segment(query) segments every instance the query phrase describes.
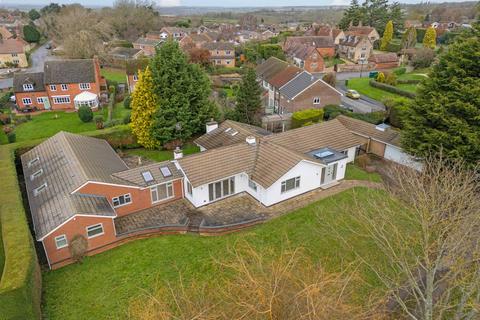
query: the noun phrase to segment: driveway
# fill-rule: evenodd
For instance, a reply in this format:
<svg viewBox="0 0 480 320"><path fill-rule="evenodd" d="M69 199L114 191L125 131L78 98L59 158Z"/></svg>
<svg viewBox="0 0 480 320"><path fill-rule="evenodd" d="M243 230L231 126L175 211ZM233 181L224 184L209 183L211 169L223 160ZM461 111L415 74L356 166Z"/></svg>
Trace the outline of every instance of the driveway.
<svg viewBox="0 0 480 320"><path fill-rule="evenodd" d="M385 106L381 102L371 98L361 95L360 99L356 100L346 97L345 95L347 88L345 85L345 81L338 81L337 84L336 89L343 93L342 100L342 104L350 108L355 112L360 113L368 113L376 111L386 111Z"/></svg>

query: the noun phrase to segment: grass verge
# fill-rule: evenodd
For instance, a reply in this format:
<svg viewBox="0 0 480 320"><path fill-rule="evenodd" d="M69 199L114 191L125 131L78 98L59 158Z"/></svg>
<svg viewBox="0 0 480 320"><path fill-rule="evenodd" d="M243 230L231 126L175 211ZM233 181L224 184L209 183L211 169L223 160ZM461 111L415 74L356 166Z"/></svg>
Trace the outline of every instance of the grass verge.
<svg viewBox="0 0 480 320"><path fill-rule="evenodd" d="M357 265L358 275L352 282L355 303L363 304L373 295L384 294L384 288L369 267L357 263L355 252L359 253L376 267L389 268L385 261L372 244L370 239L358 235L362 230L351 231L356 227L353 217L359 200L372 205L391 201L384 191L361 188L355 188L311 204L301 209L270 221L265 224L243 232L219 237L200 237L192 235L173 235L140 240L130 243L93 257L87 257L82 264L76 264L44 274L44 317L50 319L75 319L110 318L121 319L128 318L127 309L131 300L146 292L151 292L155 286L166 281L178 283L180 275L185 284L211 282L220 277L227 276L214 260L224 262L231 258L231 248L240 241L246 242L259 251L268 248L275 251L285 248L303 247L314 262L321 262L328 272L337 272L351 263ZM337 232L354 248L350 250L338 237Z"/></svg>

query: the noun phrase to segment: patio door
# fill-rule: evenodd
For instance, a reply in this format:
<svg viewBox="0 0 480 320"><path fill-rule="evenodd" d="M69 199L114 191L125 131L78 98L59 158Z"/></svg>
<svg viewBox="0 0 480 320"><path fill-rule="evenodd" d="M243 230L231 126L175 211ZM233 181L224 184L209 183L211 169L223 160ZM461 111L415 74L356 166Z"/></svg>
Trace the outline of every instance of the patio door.
<svg viewBox="0 0 480 320"><path fill-rule="evenodd" d="M42 102L45 110L49 110L51 107L49 100L47 97L42 97L41 100L42 98Z"/></svg>
<svg viewBox="0 0 480 320"><path fill-rule="evenodd" d="M338 164L336 163L332 165L330 165L322 169L321 178L321 185L330 183L331 182L335 180L336 180L337 174L337 170Z"/></svg>

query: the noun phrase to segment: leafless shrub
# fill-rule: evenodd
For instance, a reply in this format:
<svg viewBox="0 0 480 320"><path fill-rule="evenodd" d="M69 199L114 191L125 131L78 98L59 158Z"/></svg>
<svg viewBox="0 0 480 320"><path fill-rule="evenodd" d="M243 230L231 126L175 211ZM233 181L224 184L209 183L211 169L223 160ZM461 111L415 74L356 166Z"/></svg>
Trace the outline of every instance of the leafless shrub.
<svg viewBox="0 0 480 320"><path fill-rule="evenodd" d="M77 234L71 239L69 244L69 248L72 258L75 262L81 262L83 258L84 258L87 251L88 245L88 243L86 239L83 235Z"/></svg>
<svg viewBox="0 0 480 320"><path fill-rule="evenodd" d="M201 319L205 320L222 319L344 319L366 319L365 315L360 309L348 303L351 294L349 283L351 276L326 272L321 265L315 263L300 249L284 250L279 254L274 254L270 251L260 251L248 245L243 245L233 250L233 260L227 263L217 262L217 265L225 276L219 277L215 283L201 285L197 283L187 285L180 280L180 284L176 286L169 284L161 286L153 295L146 294L134 300L130 305L129 316L134 319L148 320L152 319Z"/></svg>

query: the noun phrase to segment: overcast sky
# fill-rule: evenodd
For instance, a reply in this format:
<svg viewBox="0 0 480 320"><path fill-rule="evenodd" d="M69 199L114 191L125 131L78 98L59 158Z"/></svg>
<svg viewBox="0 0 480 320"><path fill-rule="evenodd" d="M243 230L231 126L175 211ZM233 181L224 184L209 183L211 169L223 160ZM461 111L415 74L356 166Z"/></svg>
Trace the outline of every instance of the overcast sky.
<svg viewBox="0 0 480 320"><path fill-rule="evenodd" d="M349 4L350 0L297 0L295 1L289 0L211 0L155 0L155 2L161 6L209 6L226 7L259 6L263 7L276 6L303 6L301 5L309 6ZM5 3L30 4L45 5L51 2L70 4L68 3L81 3L85 5L94 5L96 6L103 5L107 6L112 4L115 0L0 0L0 4ZM420 2L420 0L400 0L400 2L406 2L411 3L416 2ZM448 0L451 2L459 2L463 0ZM437 1L431 1L434 2L442 2L442 0Z"/></svg>

